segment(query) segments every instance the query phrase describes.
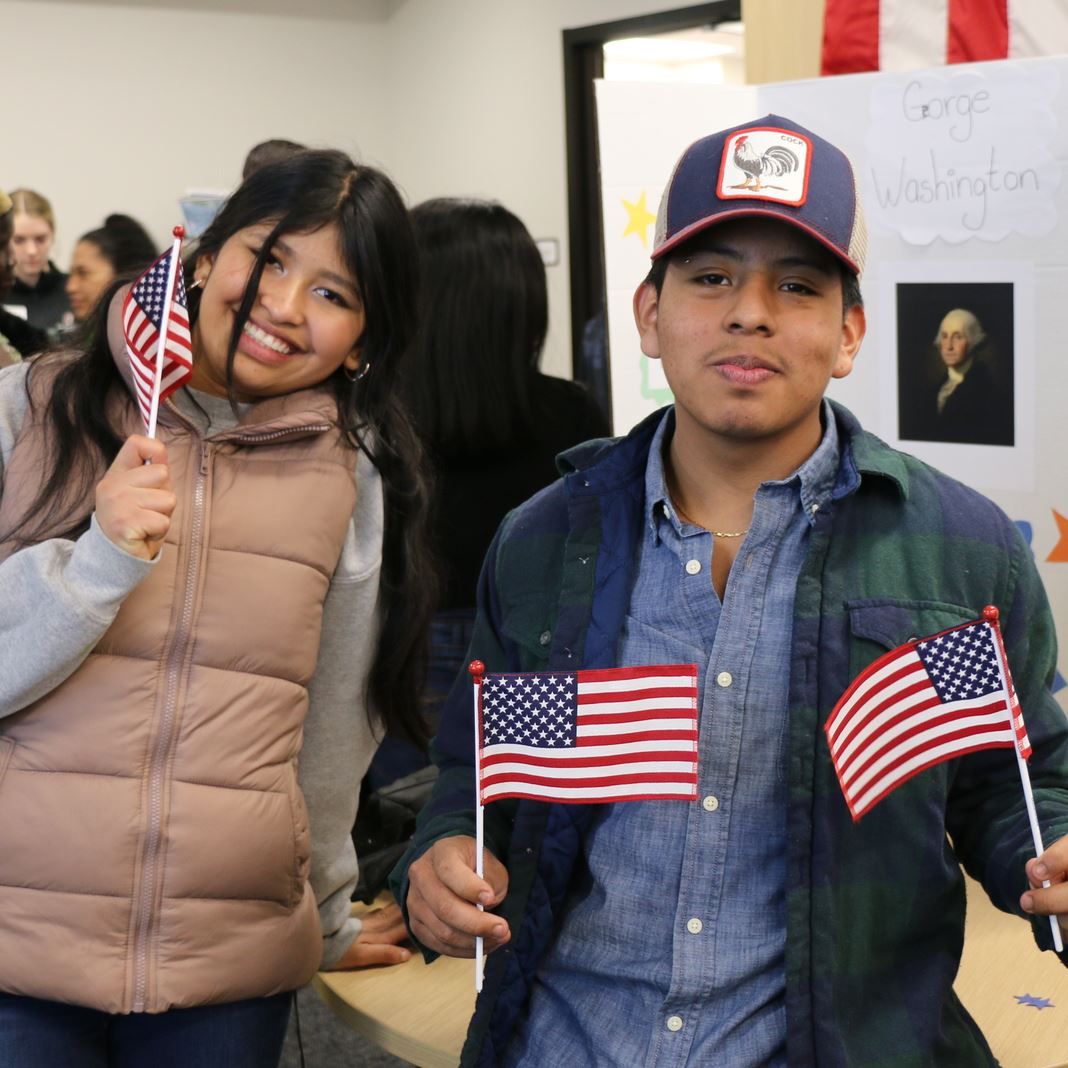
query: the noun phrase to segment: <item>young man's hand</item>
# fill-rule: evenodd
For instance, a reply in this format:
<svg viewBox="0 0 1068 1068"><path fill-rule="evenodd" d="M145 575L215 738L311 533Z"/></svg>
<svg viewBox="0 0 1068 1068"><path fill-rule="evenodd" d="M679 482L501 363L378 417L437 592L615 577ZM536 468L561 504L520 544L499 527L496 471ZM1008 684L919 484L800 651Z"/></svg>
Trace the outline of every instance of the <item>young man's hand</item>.
<svg viewBox="0 0 1068 1068"><path fill-rule="evenodd" d="M1026 869L1031 888L1022 895L1020 903L1024 911L1032 914L1057 916L1062 931L1068 934L1068 834L1050 846L1038 857L1028 862ZM1042 883L1047 880L1052 884L1047 888L1043 888Z"/></svg>
<svg viewBox="0 0 1068 1068"><path fill-rule="evenodd" d="M503 865L487 850L484 855L485 878L480 879L475 873L475 841L472 837L458 836L439 840L410 866L407 905L411 930L422 944L439 953L459 957L474 957L475 937L482 936L487 953L506 943L511 938L506 922L498 916L477 909L479 902L488 910L501 902L507 893L508 875Z"/></svg>
<svg viewBox="0 0 1068 1068"><path fill-rule="evenodd" d="M399 906L393 903L371 911L362 916L362 928L360 934L341 958L327 970L344 970L376 965L389 965L402 963L410 958L411 950L399 944L407 940L407 932Z"/></svg>
<svg viewBox="0 0 1068 1068"><path fill-rule="evenodd" d="M171 485L165 447L160 441L140 435L131 435L125 442L110 467L96 487L95 507L97 522L105 536L119 548L133 556L148 560L155 557L169 528L177 500Z"/></svg>

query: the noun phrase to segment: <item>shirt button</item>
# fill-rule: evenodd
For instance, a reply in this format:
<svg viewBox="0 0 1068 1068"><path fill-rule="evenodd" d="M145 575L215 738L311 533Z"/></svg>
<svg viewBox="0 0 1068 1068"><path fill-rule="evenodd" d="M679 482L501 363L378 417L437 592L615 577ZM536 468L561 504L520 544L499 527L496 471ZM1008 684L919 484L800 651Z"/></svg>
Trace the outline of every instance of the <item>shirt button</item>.
<svg viewBox="0 0 1068 1068"><path fill-rule="evenodd" d="M811 506L811 514L815 515L819 512L820 506L818 503L813 503Z"/></svg>
<svg viewBox="0 0 1068 1068"><path fill-rule="evenodd" d="M703 808L708 812L714 812L718 810L720 803L718 798L713 795L709 795L703 798L702 803Z"/></svg>
<svg viewBox="0 0 1068 1068"><path fill-rule="evenodd" d="M688 574L693 575L697 574L703 569L700 561L696 559L691 559L685 563L685 569Z"/></svg>
<svg viewBox="0 0 1068 1068"><path fill-rule="evenodd" d="M701 920L697 918L691 918L687 923L687 931L692 934L697 934L701 932L703 928L703 925Z"/></svg>
<svg viewBox="0 0 1068 1068"><path fill-rule="evenodd" d="M551 640L551 631L545 630L539 636L538 641L541 646L545 646L549 644Z"/></svg>
<svg viewBox="0 0 1068 1068"><path fill-rule="evenodd" d="M730 687L734 679L729 671L721 671L716 677L717 684L722 688Z"/></svg>
<svg viewBox="0 0 1068 1068"><path fill-rule="evenodd" d="M675 1015L668 1017L667 1024L667 1028L671 1031L676 1032L682 1029L683 1025L682 1017Z"/></svg>

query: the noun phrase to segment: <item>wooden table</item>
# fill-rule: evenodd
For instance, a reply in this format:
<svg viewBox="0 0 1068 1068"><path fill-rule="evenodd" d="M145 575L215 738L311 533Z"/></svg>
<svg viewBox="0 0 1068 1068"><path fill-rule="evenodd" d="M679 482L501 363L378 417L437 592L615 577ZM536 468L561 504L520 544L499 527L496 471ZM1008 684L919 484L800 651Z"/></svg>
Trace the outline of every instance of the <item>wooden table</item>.
<svg viewBox="0 0 1068 1068"><path fill-rule="evenodd" d="M956 992L981 1028L1003 1068L1068 1068L1068 971L1052 953L1040 953L1034 945L1028 924L995 910L977 884L968 879L968 912L964 952ZM455 1068L474 1006L473 961L441 957L428 967L417 953L402 965L358 971L321 973L314 982L320 997L344 1022L391 1053L423 1068ZM1049 999L1054 1007L1041 1009L1019 1004L1015 997L1025 995Z"/></svg>
<svg viewBox="0 0 1068 1068"><path fill-rule="evenodd" d="M967 879L968 907L964 951L955 989L962 1002L976 1020L1004 1068L1068 1068L1068 970L1053 953L1037 951L1029 925L994 908L978 884ZM1026 995L1049 999L1054 1007L1041 1009L1019 1004L1015 997Z"/></svg>
<svg viewBox="0 0 1068 1068"><path fill-rule="evenodd" d="M398 965L343 972L321 972L314 981L317 992L331 1010L348 1025L389 1052L422 1068L455 1068L475 1004L474 961L467 959L441 957L428 966L417 952L409 960Z"/></svg>

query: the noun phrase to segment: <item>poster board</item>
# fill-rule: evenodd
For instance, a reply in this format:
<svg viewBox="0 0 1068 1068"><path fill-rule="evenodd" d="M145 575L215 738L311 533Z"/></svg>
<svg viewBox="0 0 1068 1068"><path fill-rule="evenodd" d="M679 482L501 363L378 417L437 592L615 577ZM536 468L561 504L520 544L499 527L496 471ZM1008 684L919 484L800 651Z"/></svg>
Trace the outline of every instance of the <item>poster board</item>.
<svg viewBox="0 0 1068 1068"><path fill-rule="evenodd" d="M965 65L899 74L877 73L739 88L703 85L599 82L597 92L606 270L607 324L615 431L620 434L671 397L659 364L640 352L631 309L632 294L647 271L659 199L677 156L695 138L770 114L789 116L847 151L856 166L870 234L868 265L862 284L869 330L851 376L831 383L828 394L851 409L867 429L993 498L1018 524L1031 545L1049 595L1062 644L1068 643L1068 242L1068 130L1059 119L1068 78L1068 57ZM937 342L946 312L971 309L984 333L983 362L1002 417L977 429L941 421L937 394L947 378L945 358ZM1060 674L1053 685L1064 707L1068 693ZM1068 677L1068 649L1061 651L1062 673Z"/></svg>

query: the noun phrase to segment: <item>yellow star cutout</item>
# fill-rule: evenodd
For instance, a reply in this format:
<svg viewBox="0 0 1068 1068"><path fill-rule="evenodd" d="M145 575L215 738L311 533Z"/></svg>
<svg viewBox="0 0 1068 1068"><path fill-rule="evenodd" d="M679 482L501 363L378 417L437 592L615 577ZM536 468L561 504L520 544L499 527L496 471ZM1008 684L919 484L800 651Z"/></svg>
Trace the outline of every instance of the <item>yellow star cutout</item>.
<svg viewBox="0 0 1068 1068"><path fill-rule="evenodd" d="M622 236L625 237L633 233L639 236L644 247L648 248L648 227L656 222L656 215L649 211L646 202L646 192L643 190L638 199L634 204L622 198L622 203L628 215L628 222Z"/></svg>
<svg viewBox="0 0 1068 1068"><path fill-rule="evenodd" d="M1047 558L1047 562L1068 562L1068 519L1055 510L1051 509L1058 528L1060 539Z"/></svg>

